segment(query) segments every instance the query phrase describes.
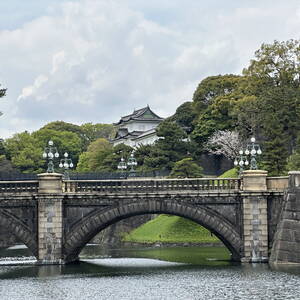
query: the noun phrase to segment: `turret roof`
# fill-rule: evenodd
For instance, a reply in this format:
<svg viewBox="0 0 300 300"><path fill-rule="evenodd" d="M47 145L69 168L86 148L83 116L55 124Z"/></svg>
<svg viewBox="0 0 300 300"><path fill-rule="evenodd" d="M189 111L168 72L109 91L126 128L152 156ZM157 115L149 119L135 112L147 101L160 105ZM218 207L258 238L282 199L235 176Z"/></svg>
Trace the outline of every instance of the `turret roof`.
<svg viewBox="0 0 300 300"><path fill-rule="evenodd" d="M163 119L153 112L148 105L147 106L141 109L135 110L134 111L132 114L125 116L121 117L120 121L119 122L114 124L115 125L117 125L128 122L132 120L154 121L162 121Z"/></svg>

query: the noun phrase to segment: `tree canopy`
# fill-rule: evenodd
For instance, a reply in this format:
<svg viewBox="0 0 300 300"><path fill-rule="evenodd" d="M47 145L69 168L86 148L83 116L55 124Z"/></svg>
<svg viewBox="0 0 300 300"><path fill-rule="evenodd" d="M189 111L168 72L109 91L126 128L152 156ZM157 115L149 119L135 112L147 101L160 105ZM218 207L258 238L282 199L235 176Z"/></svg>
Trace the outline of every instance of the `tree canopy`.
<svg viewBox="0 0 300 300"><path fill-rule="evenodd" d="M263 159L262 166L272 175L284 174L287 169L287 159L295 150L297 136L300 130L300 87L299 83L300 69L300 43L297 39L283 42L275 41L271 44L263 44L256 52L248 67L244 69L242 76L232 75L225 75L211 76L201 81L194 94L193 103L197 115L194 120L194 129L191 136L201 150L215 132L222 130L237 131L243 139L247 140L250 136L255 135L262 146L263 152Z"/></svg>
<svg viewBox="0 0 300 300"><path fill-rule="evenodd" d="M104 159L108 156L113 153L113 148L111 144L105 139L103 138L99 138L91 143L88 147L87 151L80 154L79 161L77 167L77 171L80 172L84 172L101 171L106 168L104 168L103 163Z"/></svg>
<svg viewBox="0 0 300 300"><path fill-rule="evenodd" d="M145 158L144 162L146 170L171 170L175 162L183 158L187 154L188 148L187 135L185 131L176 123L169 120L165 120L157 127L156 132L159 139L155 143L149 154L149 156Z"/></svg>
<svg viewBox="0 0 300 300"><path fill-rule="evenodd" d="M190 158L185 158L181 160L176 162L173 167L170 174L170 178L199 178L203 177L203 171L202 167L201 167Z"/></svg>

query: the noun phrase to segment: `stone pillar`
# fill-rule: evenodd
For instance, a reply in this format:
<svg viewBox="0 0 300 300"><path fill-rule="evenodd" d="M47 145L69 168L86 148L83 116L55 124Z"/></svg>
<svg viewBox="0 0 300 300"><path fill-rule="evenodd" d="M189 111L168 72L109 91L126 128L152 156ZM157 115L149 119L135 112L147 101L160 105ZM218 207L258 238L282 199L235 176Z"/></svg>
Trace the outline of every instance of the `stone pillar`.
<svg viewBox="0 0 300 300"><path fill-rule="evenodd" d="M267 172L260 170L248 170L243 172L243 190L242 194L243 200L243 210L244 256L241 262L268 262L268 222L267 207L267 198L265 194L267 190L266 180Z"/></svg>
<svg viewBox="0 0 300 300"><path fill-rule="evenodd" d="M38 264L63 264L62 248L63 228L63 205L62 182L62 174L52 173L38 174L39 180L38 209Z"/></svg>
<svg viewBox="0 0 300 300"><path fill-rule="evenodd" d="M63 175L59 173L41 173L43 174L38 174L39 187L38 192L42 194L46 194L57 193L61 194L62 192L62 177Z"/></svg>
<svg viewBox="0 0 300 300"><path fill-rule="evenodd" d="M288 173L289 177L289 188L293 188L300 187L300 171L291 171Z"/></svg>

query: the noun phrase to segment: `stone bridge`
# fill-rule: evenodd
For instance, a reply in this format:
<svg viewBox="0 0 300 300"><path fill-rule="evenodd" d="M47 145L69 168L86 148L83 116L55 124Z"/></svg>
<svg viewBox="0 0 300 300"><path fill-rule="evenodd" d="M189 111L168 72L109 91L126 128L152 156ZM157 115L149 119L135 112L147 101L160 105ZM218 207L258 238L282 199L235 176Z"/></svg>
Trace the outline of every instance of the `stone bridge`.
<svg viewBox="0 0 300 300"><path fill-rule="evenodd" d="M108 226L123 219L133 216L144 214L170 214L184 217L194 221L208 229L220 239L232 254L232 259L245 262L266 262L272 254L272 247L275 237L277 248L273 261L289 261L289 257L278 254L282 245L282 235L278 235L276 229L282 218L282 213L285 207L284 194L288 192L289 188L300 186L300 172L290 172L289 177L267 177L267 172L259 170L244 171L241 179L226 178L222 179L215 178L193 179L139 179L117 180L74 180L62 181L62 174L52 173L40 174L38 181L0 181L0 226L16 237L26 245L36 257L39 264L61 264L76 261L81 250L95 235Z"/></svg>

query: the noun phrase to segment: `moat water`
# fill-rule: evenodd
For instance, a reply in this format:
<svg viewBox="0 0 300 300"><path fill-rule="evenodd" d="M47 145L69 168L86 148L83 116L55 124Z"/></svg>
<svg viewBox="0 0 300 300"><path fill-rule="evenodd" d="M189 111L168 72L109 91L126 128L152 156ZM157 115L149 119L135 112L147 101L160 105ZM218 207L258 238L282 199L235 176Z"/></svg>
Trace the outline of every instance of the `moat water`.
<svg viewBox="0 0 300 300"><path fill-rule="evenodd" d="M286 267L275 270L270 268L267 264L244 264L234 263L229 260L229 254L225 248L219 247L210 248L190 247L166 248L142 248L102 249L96 245L89 245L81 252L81 261L77 264L62 266L35 266L33 257L21 246L0 250L0 300L27 299L50 299L54 300L67 299L162 299L256 299L300 299L300 267Z"/></svg>

